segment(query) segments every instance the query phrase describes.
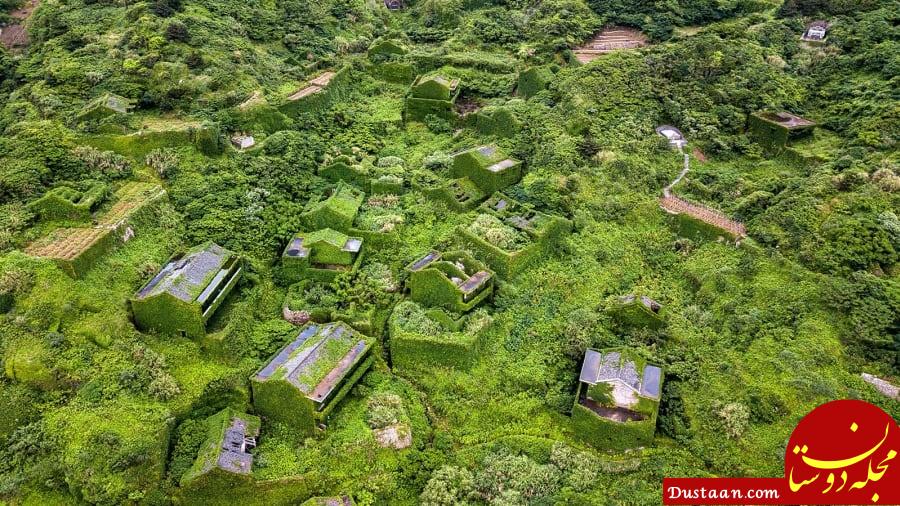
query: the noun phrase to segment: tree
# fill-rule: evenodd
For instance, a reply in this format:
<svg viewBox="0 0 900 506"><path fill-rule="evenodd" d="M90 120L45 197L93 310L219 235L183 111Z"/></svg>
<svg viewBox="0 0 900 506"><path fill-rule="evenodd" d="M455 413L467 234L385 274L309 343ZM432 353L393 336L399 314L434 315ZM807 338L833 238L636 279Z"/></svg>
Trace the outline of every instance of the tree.
<svg viewBox="0 0 900 506"><path fill-rule="evenodd" d="M180 42L189 42L190 38L190 34L186 25L179 21L171 21L166 28L166 37L168 40Z"/></svg>

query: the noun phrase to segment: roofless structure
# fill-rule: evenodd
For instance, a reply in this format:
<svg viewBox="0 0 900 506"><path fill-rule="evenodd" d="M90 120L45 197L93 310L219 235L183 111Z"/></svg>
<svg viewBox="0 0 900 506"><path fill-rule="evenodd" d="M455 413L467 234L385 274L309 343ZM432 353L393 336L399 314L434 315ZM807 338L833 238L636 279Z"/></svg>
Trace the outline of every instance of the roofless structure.
<svg viewBox="0 0 900 506"><path fill-rule="evenodd" d="M458 251L443 253L431 250L429 253L411 263L406 267L409 277L407 284L412 300L425 305L442 307L457 312L464 312L473 308L493 293L493 275L485 266L466 252Z"/></svg>
<svg viewBox="0 0 900 506"><path fill-rule="evenodd" d="M352 237L337 231L327 228L313 232L296 234L289 242L282 255L282 263L285 275L289 280L296 281L306 278L322 281L331 281L342 272L352 272L357 269L362 258L363 239L359 237Z"/></svg>
<svg viewBox="0 0 900 506"><path fill-rule="evenodd" d="M374 361L370 353L371 345L368 339L343 322L325 324L307 323L300 331L296 338L285 346L263 367L251 377L253 401L257 411L264 416L292 426L311 435L319 425Z"/></svg>
<svg viewBox="0 0 900 506"><path fill-rule="evenodd" d="M748 121L748 129L758 143L770 152L780 153L786 146L791 141L811 135L816 124L809 120L785 111L776 112L766 111L760 111L750 115Z"/></svg>
<svg viewBox="0 0 900 506"><path fill-rule="evenodd" d="M472 181L486 196L516 183L522 178L522 162L508 157L495 145L485 145L459 152L453 156L452 172L455 177L465 177Z"/></svg>
<svg viewBox="0 0 900 506"><path fill-rule="evenodd" d="M236 412L229 407L206 419L207 437L199 449L197 457L190 469L181 477L180 484L185 486L197 481L217 480L248 479L252 470L253 456L249 451L255 447L260 428L260 418L255 416Z"/></svg>
<svg viewBox="0 0 900 506"><path fill-rule="evenodd" d="M653 439L663 380L663 371L661 367L647 363L628 350L622 349L599 350L587 349L579 378L579 387L572 415L579 436L598 448L621 449L649 445Z"/></svg>
<svg viewBox="0 0 900 506"><path fill-rule="evenodd" d="M242 274L242 262L238 255L212 242L191 248L187 253L173 257L131 300L135 322L141 331L154 331L198 338L206 335L206 324L234 287Z"/></svg>

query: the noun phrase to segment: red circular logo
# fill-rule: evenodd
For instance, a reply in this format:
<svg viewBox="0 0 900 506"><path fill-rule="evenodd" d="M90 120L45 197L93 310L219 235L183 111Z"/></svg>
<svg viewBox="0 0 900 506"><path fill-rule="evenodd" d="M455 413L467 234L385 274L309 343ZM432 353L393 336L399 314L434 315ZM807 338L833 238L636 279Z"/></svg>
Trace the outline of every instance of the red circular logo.
<svg viewBox="0 0 900 506"><path fill-rule="evenodd" d="M830 503L857 504L900 504L900 429L894 419L878 407L866 402L857 400L837 400L819 406L802 419L793 432L787 445L785 459L785 477L790 498L804 504Z"/></svg>

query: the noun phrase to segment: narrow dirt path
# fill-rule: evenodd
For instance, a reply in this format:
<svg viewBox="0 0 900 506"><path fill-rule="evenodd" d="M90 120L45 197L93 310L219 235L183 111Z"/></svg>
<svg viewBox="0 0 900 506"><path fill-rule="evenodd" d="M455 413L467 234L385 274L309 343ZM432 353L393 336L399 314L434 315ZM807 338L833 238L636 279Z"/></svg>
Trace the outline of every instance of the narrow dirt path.
<svg viewBox="0 0 900 506"><path fill-rule="evenodd" d="M7 26L0 27L0 44L9 49L20 48L28 45L28 35L23 23L28 19L39 4L40 0L26 0L22 6L10 12L10 16L17 21Z"/></svg>

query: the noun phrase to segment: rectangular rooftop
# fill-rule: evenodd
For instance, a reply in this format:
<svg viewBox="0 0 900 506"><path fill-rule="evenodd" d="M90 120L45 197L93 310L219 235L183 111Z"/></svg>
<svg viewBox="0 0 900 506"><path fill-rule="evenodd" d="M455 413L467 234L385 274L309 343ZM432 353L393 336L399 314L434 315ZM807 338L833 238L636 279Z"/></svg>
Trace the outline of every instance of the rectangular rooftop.
<svg viewBox="0 0 900 506"><path fill-rule="evenodd" d="M191 250L183 256L171 261L163 267L158 274L139 291L136 297L140 299L166 293L186 302L193 302L197 299L201 304L215 288L224 281L235 257L234 253L215 244L211 243Z"/></svg>
<svg viewBox="0 0 900 506"><path fill-rule="evenodd" d="M280 380L287 381L315 403L323 403L328 399L335 388L363 357L369 345L361 336L343 322L322 324L311 323L304 327L295 340L287 345L264 367L255 375L258 381Z"/></svg>

